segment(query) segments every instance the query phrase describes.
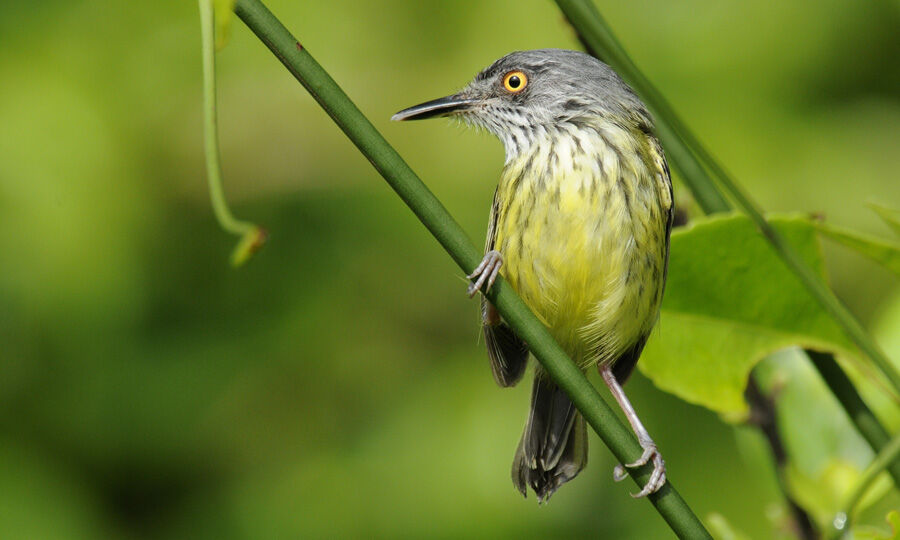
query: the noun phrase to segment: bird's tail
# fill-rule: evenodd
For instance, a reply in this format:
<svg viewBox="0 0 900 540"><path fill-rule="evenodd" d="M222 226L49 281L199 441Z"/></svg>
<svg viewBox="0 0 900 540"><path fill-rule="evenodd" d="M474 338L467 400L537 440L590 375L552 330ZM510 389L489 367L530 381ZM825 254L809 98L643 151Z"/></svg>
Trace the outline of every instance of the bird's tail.
<svg viewBox="0 0 900 540"><path fill-rule="evenodd" d="M540 503L546 501L561 485L575 477L585 467L587 460L587 436L585 422L566 394L544 374L537 374L533 386L530 414L512 465L512 480L517 489L526 497L528 485L534 490Z"/></svg>

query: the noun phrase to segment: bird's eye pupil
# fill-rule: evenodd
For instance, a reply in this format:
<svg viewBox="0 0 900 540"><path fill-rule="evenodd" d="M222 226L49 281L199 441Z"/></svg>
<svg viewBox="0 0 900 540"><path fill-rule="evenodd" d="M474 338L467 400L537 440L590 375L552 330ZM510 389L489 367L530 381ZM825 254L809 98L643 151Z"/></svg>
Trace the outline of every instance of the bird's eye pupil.
<svg viewBox="0 0 900 540"><path fill-rule="evenodd" d="M528 77L521 71L513 71L505 75L502 83L504 88L511 93L517 93L524 89L528 83Z"/></svg>

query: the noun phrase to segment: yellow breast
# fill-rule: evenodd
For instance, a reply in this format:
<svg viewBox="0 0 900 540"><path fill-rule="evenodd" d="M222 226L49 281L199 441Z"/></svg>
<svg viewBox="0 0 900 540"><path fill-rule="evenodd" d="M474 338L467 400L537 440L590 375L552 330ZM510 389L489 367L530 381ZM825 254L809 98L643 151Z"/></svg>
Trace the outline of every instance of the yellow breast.
<svg viewBox="0 0 900 540"><path fill-rule="evenodd" d="M612 125L594 129L561 129L508 162L498 187L493 245L505 259L501 272L564 347L581 365L615 361L619 355L650 331L657 317L663 289L668 245L668 217L672 202L667 178L663 179L656 147L642 134L632 134Z"/></svg>

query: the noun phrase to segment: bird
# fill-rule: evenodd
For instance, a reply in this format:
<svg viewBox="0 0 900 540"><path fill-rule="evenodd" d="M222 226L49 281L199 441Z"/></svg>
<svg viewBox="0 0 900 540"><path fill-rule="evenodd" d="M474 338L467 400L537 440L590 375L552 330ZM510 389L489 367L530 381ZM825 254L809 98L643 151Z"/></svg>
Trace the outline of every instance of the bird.
<svg viewBox="0 0 900 540"><path fill-rule="evenodd" d="M505 146L505 162L491 205L484 259L468 276L468 296L490 289L499 274L510 284L582 371L596 365L604 382L627 418L643 450L639 460L614 468L616 482L626 477L625 469L653 465L650 479L634 497L643 497L660 490L666 481L666 468L660 452L621 387L633 371L658 317L665 285L674 208L671 176L649 111L637 95L608 65L583 52L559 49L514 51L493 62L457 93L404 109L391 118L398 121L450 116L495 135ZM514 486L527 498L529 486L541 504L586 467L588 452L586 423L569 398L537 363L534 372L530 412L514 458L511 474ZM530 348L503 319L494 306L482 294L481 305L482 328L493 376L500 387L512 387L525 375Z"/></svg>

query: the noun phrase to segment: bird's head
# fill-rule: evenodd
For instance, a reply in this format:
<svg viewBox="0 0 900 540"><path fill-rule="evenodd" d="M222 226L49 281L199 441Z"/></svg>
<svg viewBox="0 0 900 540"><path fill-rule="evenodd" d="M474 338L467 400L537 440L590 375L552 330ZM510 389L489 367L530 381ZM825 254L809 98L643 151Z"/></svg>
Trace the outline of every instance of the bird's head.
<svg viewBox="0 0 900 540"><path fill-rule="evenodd" d="M543 49L510 53L483 70L460 92L402 110L391 118L396 121L452 116L490 131L504 142L508 156L517 154L543 135L552 134L566 125L576 129L587 127L595 129L604 122L612 122L627 128L650 129L651 121L645 107L630 88L605 64L585 53L558 49Z"/></svg>

